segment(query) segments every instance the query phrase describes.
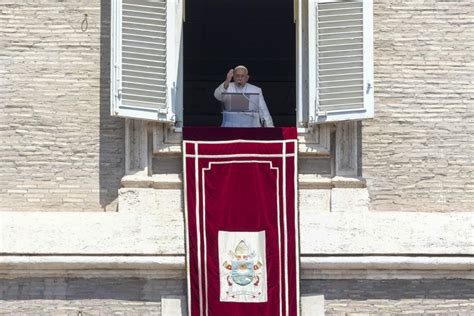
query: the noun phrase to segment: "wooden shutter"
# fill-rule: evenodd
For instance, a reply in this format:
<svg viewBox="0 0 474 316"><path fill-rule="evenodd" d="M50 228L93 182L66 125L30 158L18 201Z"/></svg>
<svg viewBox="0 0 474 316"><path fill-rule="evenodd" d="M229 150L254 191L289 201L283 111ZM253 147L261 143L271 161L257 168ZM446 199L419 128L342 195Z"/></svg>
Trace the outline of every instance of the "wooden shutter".
<svg viewBox="0 0 474 316"><path fill-rule="evenodd" d="M112 115L133 118L171 122L175 122L175 110L179 92L177 87L181 87L177 61L180 54L180 40L176 40L177 25L181 23L180 10L178 10L178 0L112 0L112 27L111 94L111 107Z"/></svg>
<svg viewBox="0 0 474 316"><path fill-rule="evenodd" d="M373 53L372 0L332 1L310 0L308 11L308 37L309 73L308 78L309 88L309 124L314 123L345 120L355 120L373 117Z"/></svg>

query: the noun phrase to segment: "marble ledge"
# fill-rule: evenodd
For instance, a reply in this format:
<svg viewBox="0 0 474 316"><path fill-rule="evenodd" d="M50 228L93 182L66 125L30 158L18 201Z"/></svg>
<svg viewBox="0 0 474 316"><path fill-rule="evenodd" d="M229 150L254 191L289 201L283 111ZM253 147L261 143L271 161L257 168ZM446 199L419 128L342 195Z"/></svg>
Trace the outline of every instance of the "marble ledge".
<svg viewBox="0 0 474 316"><path fill-rule="evenodd" d="M122 187L127 188L143 188L166 189L181 189L183 181L182 174L160 174L158 175L149 176L139 175L128 175L123 177L121 181ZM321 189L344 188L367 188L366 180L362 178L336 177L330 178L313 175L304 174L298 176L298 181L299 189Z"/></svg>
<svg viewBox="0 0 474 316"><path fill-rule="evenodd" d="M0 256L0 278L5 279L24 277L83 277L87 278L116 277L136 277L162 279L182 279L186 278L185 267L185 259L183 255L171 256L18 256ZM474 272L472 271L473 259L464 257L428 257L380 256L358 257L347 256L339 257L308 257L301 257L301 279L344 279L348 278L375 279L463 278L468 279L474 279Z"/></svg>

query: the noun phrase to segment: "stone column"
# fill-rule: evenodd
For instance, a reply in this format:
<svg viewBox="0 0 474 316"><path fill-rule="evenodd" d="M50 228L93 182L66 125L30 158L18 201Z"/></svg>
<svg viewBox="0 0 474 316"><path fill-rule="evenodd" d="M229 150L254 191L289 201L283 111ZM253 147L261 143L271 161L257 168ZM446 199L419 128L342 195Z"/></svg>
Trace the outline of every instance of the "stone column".
<svg viewBox="0 0 474 316"><path fill-rule="evenodd" d="M125 140L126 144L125 148L126 152L125 156L126 168L126 175L133 175L146 176L150 175L151 169L151 152L149 149L149 137L148 124L145 120L126 119L125 129L126 127L126 138Z"/></svg>
<svg viewBox="0 0 474 316"><path fill-rule="evenodd" d="M349 122L340 122L336 125L335 158L335 172L336 176L356 178L360 176L358 171L359 155L358 150L359 146L358 141L358 122L354 121Z"/></svg>
<svg viewBox="0 0 474 316"><path fill-rule="evenodd" d="M360 123L356 121L340 122L336 124L335 147L335 176L332 180L334 186L331 192L331 212L363 212L368 211L369 201L369 195L365 181L362 177L360 167L361 152L360 141Z"/></svg>

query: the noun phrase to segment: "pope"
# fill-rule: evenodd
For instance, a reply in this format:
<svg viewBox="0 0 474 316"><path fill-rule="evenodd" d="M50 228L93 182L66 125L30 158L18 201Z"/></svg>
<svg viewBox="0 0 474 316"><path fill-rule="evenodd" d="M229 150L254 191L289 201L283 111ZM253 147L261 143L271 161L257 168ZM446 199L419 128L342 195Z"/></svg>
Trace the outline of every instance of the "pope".
<svg viewBox="0 0 474 316"><path fill-rule="evenodd" d="M248 83L249 77L249 72L246 66L240 65L232 69L230 69L227 74L225 81L216 88L214 94L215 98L223 103L224 97L223 93L241 93L244 95L247 93L258 94L258 104L251 102L249 112L234 112L224 111L221 127L274 127L272 119L263 96L262 89L254 85Z"/></svg>

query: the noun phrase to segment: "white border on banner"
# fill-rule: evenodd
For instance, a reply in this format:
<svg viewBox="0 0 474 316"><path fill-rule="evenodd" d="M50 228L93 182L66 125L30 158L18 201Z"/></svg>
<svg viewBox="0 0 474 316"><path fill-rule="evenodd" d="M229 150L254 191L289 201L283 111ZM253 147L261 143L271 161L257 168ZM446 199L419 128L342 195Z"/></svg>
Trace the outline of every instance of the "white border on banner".
<svg viewBox="0 0 474 316"><path fill-rule="evenodd" d="M267 157L274 158L293 157L296 155L292 154L285 155L277 154L255 154L249 153L247 154L234 154L224 155L226 154L220 155L199 155L199 158L236 158L253 157L257 157L269 158ZM190 154L186 157L191 158L197 157L195 156L197 155Z"/></svg>
<svg viewBox="0 0 474 316"><path fill-rule="evenodd" d="M196 221L197 241L198 263L198 271L199 293L199 301L200 315L204 314L203 313L203 295L202 291L201 260L200 234L200 227L199 220L200 222L199 209L199 182L198 161L199 157L198 152L198 145L197 141L194 145L195 149L195 182L196 210ZM206 301L207 303L207 298Z"/></svg>
<svg viewBox="0 0 474 316"><path fill-rule="evenodd" d="M222 144L241 143L259 143L257 144L264 143L285 143L292 142L296 141L294 139L284 140L254 140L236 139L238 140L233 140L213 141L201 141L191 140L187 142L190 142L202 144Z"/></svg>
<svg viewBox="0 0 474 316"><path fill-rule="evenodd" d="M182 148L183 156L183 179L184 177L183 186L184 195L185 221L185 225L186 247L186 267L187 271L186 276L187 274L187 289L188 293L187 298L188 306L188 315L191 315L191 292L190 269L190 257L189 252L190 254L189 241L189 229L187 229L189 221L188 216L188 212L187 187L186 174L187 170L186 159L187 158L186 151L186 147L187 143L183 141L183 150Z"/></svg>
<svg viewBox="0 0 474 316"><path fill-rule="evenodd" d="M295 193L294 200L294 212L295 222L294 220L295 228L294 226L295 232L295 253L296 285L296 296L297 316L301 315L300 314L300 258L299 227L299 220L298 203L299 199L298 186L298 161L297 152L298 154L297 146L297 142L298 141L294 140L294 149L295 153L294 162L294 189Z"/></svg>
<svg viewBox="0 0 474 316"><path fill-rule="evenodd" d="M296 262L295 268L296 270L296 301L297 315L300 315L299 306L299 298L300 294L299 279L299 237L297 203L297 140L267 140L263 141L255 140L240 140L220 141L182 141L185 148L187 143L193 143L195 148L195 153L188 155L185 149L183 150L184 168L184 172L186 172L186 158L195 158L196 212L196 223L198 238L197 237L198 247L198 276L199 284L200 314L203 315L202 304L202 289L200 253L199 198L198 158L208 158L265 157L282 158L284 170L283 180L285 189L283 197L284 201L284 224L285 228L284 232L285 246L284 254L285 258L285 279L286 285L285 289L286 307L286 313L288 316L289 310L288 273L287 253L286 214L286 158L294 157L294 173L295 207L294 211L295 221L295 240ZM213 155L198 155L198 144L230 144L232 143L280 143L284 146L282 155L278 154L247 154ZM189 257L189 234L187 231L187 252L186 256L188 260L188 309L190 315L191 313L191 293L190 280ZM279 239L280 264L280 299L282 296L281 289L281 254L280 221L278 215L277 219ZM293 143L295 154L286 154L286 143ZM271 169L277 169L277 186L279 185L278 168L273 167L270 161L245 161L248 162L270 163ZM279 204L279 187L277 187L277 199L278 214L280 213ZM215 163L245 162L244 161L230 161L226 162L210 162L210 166ZM185 190L185 195L186 221L187 219L187 197ZM205 212L205 194L203 194L203 215ZM207 266L205 272L206 292L207 290ZM206 241L204 238L204 250L207 256ZM208 313L208 301L206 298L206 316ZM202 170L203 180L204 183L204 170L210 170L210 167ZM280 315L282 312L282 301L280 300ZM184 188L186 191L186 180Z"/></svg>
<svg viewBox="0 0 474 316"><path fill-rule="evenodd" d="M279 285L280 293L280 299L281 297L281 289L282 285L281 274L281 243L280 232L281 230L279 217L280 213L279 182L279 171L277 167L273 167L272 161L254 160L243 160L241 161L231 161L213 162L209 162L209 168L203 168L202 171L203 186L202 190L203 194L203 214L207 213L206 212L205 205L205 177L205 171L210 171L213 164L221 164L244 163L268 163L271 170L276 170L277 176L276 186L277 200L277 222L278 234L279 256L279 265L280 287ZM208 291L207 276L207 262L205 262L205 276L206 282L205 286L206 288L206 292ZM205 234L204 239L205 246L204 247L204 255L205 261L207 257L206 242L206 236ZM206 316L208 315L208 302L206 299ZM280 316L282 312L281 299L280 300ZM203 222L204 228L204 234L206 233L205 228L205 222Z"/></svg>
<svg viewBox="0 0 474 316"><path fill-rule="evenodd" d="M286 193L286 142L282 144L282 150L283 160L282 164L283 174L283 222L284 230L283 228L284 236L284 254L285 276L285 309L287 316L289 313L289 303L288 280L288 248L287 225L287 216Z"/></svg>

